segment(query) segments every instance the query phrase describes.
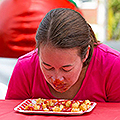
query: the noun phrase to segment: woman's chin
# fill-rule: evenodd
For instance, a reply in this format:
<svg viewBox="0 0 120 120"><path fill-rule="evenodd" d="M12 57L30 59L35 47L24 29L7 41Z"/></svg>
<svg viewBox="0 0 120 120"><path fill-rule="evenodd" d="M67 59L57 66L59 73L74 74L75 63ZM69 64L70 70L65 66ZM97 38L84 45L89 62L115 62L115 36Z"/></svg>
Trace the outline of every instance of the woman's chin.
<svg viewBox="0 0 120 120"><path fill-rule="evenodd" d="M60 92L58 93L63 93L67 91L69 88L57 88L53 87L55 91Z"/></svg>

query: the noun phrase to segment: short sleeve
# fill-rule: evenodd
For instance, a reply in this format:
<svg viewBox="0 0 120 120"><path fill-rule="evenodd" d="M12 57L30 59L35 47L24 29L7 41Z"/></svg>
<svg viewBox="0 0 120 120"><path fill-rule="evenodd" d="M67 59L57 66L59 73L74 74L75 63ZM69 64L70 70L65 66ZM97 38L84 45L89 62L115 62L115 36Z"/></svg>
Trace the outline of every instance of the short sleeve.
<svg viewBox="0 0 120 120"><path fill-rule="evenodd" d="M110 71L106 85L106 90L107 98L108 102L120 102L120 56L118 57L117 57L113 63L113 65Z"/></svg>

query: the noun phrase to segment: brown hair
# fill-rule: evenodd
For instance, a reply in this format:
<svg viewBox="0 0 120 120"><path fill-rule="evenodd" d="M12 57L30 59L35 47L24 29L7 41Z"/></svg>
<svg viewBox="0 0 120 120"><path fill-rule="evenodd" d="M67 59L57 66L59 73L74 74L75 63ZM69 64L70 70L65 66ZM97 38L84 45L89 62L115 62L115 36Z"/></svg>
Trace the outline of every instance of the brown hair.
<svg viewBox="0 0 120 120"><path fill-rule="evenodd" d="M78 48L78 54L81 58L81 59L85 58L88 47L89 44L90 46L90 50L89 55L87 59L84 63L84 67L85 66L89 63L92 56L94 46L97 45L98 42L93 31L91 27L80 14L80 13L77 12L68 8L57 8L59 9L54 9L49 12L44 18L40 24L40 25L37 31L36 38L37 45L38 51L39 52L40 43L41 44L45 45L46 44L50 44L55 47L58 48L64 48L62 49L71 48Z"/></svg>

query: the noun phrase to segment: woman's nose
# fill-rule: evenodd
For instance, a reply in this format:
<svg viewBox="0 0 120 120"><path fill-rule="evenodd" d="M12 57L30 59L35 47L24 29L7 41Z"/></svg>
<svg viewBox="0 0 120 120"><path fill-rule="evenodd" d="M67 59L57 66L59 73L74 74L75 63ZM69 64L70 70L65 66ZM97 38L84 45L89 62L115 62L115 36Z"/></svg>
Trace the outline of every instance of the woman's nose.
<svg viewBox="0 0 120 120"><path fill-rule="evenodd" d="M62 77L56 77L56 78L52 76L53 77L51 77L53 81L58 80L63 81L65 79Z"/></svg>
<svg viewBox="0 0 120 120"><path fill-rule="evenodd" d="M63 80L64 79L62 74L60 72L56 71L52 77L54 81L56 79Z"/></svg>

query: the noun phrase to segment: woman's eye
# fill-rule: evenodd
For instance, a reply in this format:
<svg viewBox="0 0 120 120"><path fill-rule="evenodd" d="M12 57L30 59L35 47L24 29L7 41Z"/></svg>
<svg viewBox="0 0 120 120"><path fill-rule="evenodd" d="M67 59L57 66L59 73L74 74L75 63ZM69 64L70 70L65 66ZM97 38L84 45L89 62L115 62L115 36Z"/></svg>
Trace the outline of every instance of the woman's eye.
<svg viewBox="0 0 120 120"><path fill-rule="evenodd" d="M70 72L73 68L62 68L62 70L66 72Z"/></svg>
<svg viewBox="0 0 120 120"><path fill-rule="evenodd" d="M44 68L47 70L52 70L54 68Z"/></svg>
<svg viewBox="0 0 120 120"><path fill-rule="evenodd" d="M54 67L48 66L42 66L47 70L52 70L53 68Z"/></svg>

